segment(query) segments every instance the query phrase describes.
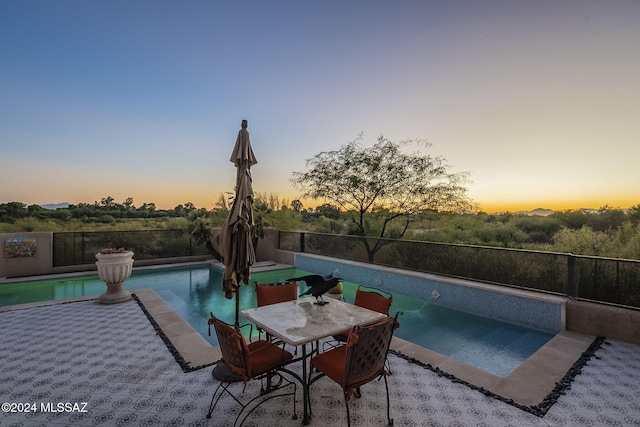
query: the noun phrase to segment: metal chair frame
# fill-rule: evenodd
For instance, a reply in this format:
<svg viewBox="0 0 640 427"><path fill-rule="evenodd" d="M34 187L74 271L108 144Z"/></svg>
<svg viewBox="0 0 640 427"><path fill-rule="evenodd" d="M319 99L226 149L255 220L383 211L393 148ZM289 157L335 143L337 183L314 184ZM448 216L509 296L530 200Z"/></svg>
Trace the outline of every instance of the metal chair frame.
<svg viewBox="0 0 640 427"><path fill-rule="evenodd" d="M354 305L362 307L388 315L393 299L393 295L390 293L383 290L372 288L364 287L361 285L357 288L354 301ZM342 333L332 336L333 340L326 341L323 345L323 351L328 347L333 348L347 341L347 333ZM367 299L373 297L375 301L372 303ZM388 297L378 292L382 292L389 295ZM335 345L334 342L338 342Z"/></svg>
<svg viewBox="0 0 640 427"><path fill-rule="evenodd" d="M321 378L327 376L342 387L344 401L346 409L348 426L351 426L350 419L349 401L352 396L360 397L360 387L376 379L383 378L385 383L388 425L393 427L393 420L390 413L390 401L387 377L390 373L386 368L386 360L391 341L397 322L397 314L393 317L388 317L369 325L353 328L350 333L346 344L320 354L314 357L310 362L318 374L312 378L313 370L309 375L309 387ZM310 398L308 404L311 409Z"/></svg>
<svg viewBox="0 0 640 427"><path fill-rule="evenodd" d="M275 283L269 284L261 284L254 281L258 308L259 307L284 302L297 300L298 296L298 286L296 282ZM266 336L268 341L273 342L281 342L276 340L267 333ZM258 339L264 331L257 326L258 334ZM297 356L297 347L294 352Z"/></svg>
<svg viewBox="0 0 640 427"><path fill-rule="evenodd" d="M293 403L293 419L297 419L296 404L296 398L297 384L283 376L281 372L287 373L300 381L299 376L284 367L294 361L291 353L268 341L260 340L248 344L238 329L212 315L208 323L214 325L223 357L218 362L226 365L229 370L229 378L221 380L212 397L206 418L211 418L212 413L225 392L231 396L242 408L234 421L234 426L238 425L238 421L248 408L259 399L262 399L246 413L240 422L240 426L252 412L265 402L276 397L291 396ZM244 382L242 393L244 393L247 381L254 379L260 380L261 384L260 394L243 404L229 388L236 380L237 376L241 376ZM288 386L293 386L293 392L277 393ZM263 366L255 367L256 362L260 362ZM276 360L276 356L280 356L280 360ZM263 384L266 379L266 388Z"/></svg>
<svg viewBox="0 0 640 427"><path fill-rule="evenodd" d="M381 289L367 287L359 285L356 291L356 295L354 300L354 304L366 308L385 314L389 315L389 310L393 301L393 295L390 293ZM369 296L380 297L380 301L385 301L378 304L377 302L372 304L363 299ZM387 294L388 296L382 295Z"/></svg>
<svg viewBox="0 0 640 427"><path fill-rule="evenodd" d="M297 283L293 282L285 283L261 284L255 281L255 287L258 307L283 302L296 300L298 296L298 288Z"/></svg>

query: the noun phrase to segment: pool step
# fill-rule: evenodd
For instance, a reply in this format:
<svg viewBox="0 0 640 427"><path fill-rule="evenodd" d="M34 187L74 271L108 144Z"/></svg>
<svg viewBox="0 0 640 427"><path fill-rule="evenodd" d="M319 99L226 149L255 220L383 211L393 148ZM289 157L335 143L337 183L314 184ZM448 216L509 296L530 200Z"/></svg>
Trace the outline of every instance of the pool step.
<svg viewBox="0 0 640 427"><path fill-rule="evenodd" d="M506 377L523 362L551 338L534 332L526 332L515 330L511 328L497 328L475 342L450 355L452 358L479 368L500 377Z"/></svg>

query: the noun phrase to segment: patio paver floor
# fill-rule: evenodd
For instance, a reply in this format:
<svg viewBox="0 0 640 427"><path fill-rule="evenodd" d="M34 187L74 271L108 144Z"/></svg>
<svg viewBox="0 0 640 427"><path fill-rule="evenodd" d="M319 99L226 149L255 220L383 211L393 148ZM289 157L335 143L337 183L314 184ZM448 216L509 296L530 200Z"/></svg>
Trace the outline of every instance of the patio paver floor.
<svg viewBox="0 0 640 427"><path fill-rule="evenodd" d="M111 306L100 305L94 299L77 302L0 311L0 403L36 404L37 412L3 412L0 416L1 426L53 426L136 425L229 426L238 408L227 397L211 420L206 420L205 416L216 382L209 367L185 373L135 300ZM608 340L582 369L569 388L542 418L479 392L398 356L390 355L393 374L389 379L392 413L396 426L559 426L640 425L640 346ZM337 386L328 380L320 380L312 389L314 417L310 425L327 426L346 426L346 415ZM352 426L386 425L383 382L374 382L363 389L363 399L352 399ZM291 405L274 399L250 416L245 425L266 426L299 426L302 422L291 420ZM77 403L88 412L43 412L41 407L58 403ZM181 337L187 344L179 344L184 348L198 348L199 339L177 329L175 340ZM193 367L218 356L209 346L209 354L203 357L200 350L195 350ZM253 396L260 387L256 381L247 386L247 396ZM152 312L148 299L144 306ZM165 310L160 302L158 310Z"/></svg>

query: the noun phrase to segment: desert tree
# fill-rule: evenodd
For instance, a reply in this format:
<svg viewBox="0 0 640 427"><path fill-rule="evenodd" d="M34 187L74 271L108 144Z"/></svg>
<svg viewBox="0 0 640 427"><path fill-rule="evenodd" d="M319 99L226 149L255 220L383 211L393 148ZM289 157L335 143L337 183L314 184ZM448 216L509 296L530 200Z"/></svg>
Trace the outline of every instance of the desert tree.
<svg viewBox="0 0 640 427"><path fill-rule="evenodd" d="M302 192L301 197L331 202L350 215L354 235L362 236L369 261L373 261L375 253L388 242L383 239L403 237L413 217L424 211L461 211L474 209L473 203L467 195L468 172L453 173L443 157L423 154L419 151L404 153L403 148L413 141L392 142L381 135L373 146L365 146L361 136L334 151L321 152L306 161L307 171L294 172L291 181L295 188ZM426 143L421 143L425 148L430 146Z"/></svg>

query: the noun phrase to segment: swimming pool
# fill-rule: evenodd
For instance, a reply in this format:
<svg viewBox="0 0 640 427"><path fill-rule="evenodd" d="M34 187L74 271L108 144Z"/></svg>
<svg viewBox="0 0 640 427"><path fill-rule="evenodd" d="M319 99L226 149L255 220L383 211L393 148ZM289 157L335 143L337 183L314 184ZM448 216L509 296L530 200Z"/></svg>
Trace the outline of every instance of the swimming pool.
<svg viewBox="0 0 640 427"><path fill-rule="evenodd" d="M400 295L388 288L395 295L390 314L402 310L401 327L395 332L396 336L501 377L505 377L531 355L552 338L554 334L448 308L420 299ZM213 345L218 345L215 336L208 337L207 320L211 311L225 321L233 322L235 305L234 300L226 300L220 289L222 270L207 264L184 267L172 267L135 270L125 284L125 288L132 291L144 288L152 288L186 321ZM90 275L0 285L0 306L96 295L103 294L105 286L96 275ZM297 269L283 269L254 273L252 279L264 283L282 282L291 277L309 274L308 271ZM241 309L256 307L256 299L252 285L241 287L239 304ZM345 300L353 302L357 283L345 282L343 286Z"/></svg>

